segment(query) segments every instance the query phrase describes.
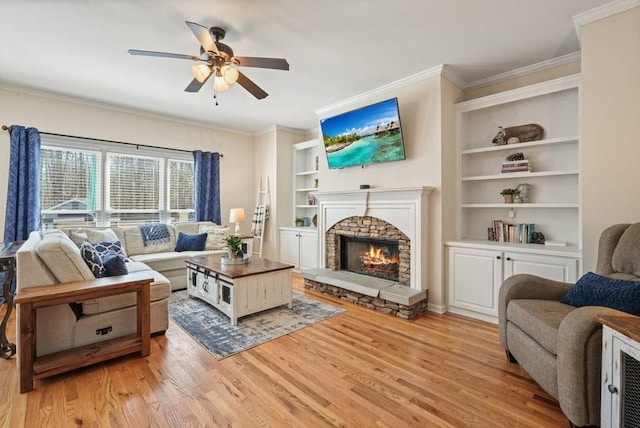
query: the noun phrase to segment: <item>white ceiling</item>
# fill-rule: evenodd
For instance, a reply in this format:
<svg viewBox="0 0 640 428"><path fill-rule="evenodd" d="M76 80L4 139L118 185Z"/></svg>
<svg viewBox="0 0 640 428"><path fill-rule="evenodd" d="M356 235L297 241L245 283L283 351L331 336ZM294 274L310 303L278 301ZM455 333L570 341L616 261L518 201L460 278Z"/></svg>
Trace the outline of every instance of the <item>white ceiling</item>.
<svg viewBox="0 0 640 428"><path fill-rule="evenodd" d="M578 51L579 44L571 17L607 3L612 0L190 0L0 0L0 85L11 88L22 87L205 123L211 126L252 133L262 131L273 125L309 129L317 126L316 110L442 64L447 64L458 77L469 83ZM240 56L283 57L290 63L291 71L242 68L245 74L271 95L260 102L238 85L219 95L219 106L214 105L211 80L197 93L185 93L184 89L191 80L190 61L128 55L128 48L199 55L199 43L185 24L186 20L227 29L226 43Z"/></svg>

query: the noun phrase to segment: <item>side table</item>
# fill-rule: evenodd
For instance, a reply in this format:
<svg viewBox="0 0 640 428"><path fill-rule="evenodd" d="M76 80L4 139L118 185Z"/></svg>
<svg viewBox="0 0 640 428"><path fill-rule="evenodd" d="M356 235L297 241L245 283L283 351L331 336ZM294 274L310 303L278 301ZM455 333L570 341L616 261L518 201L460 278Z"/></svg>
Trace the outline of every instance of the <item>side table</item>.
<svg viewBox="0 0 640 428"><path fill-rule="evenodd" d="M8 359L16 353L16 345L8 342L6 335L6 325L13 309L13 296L11 293L10 287L15 275L15 265L16 253L25 241L16 241L14 242L3 243L0 253L0 272L6 272L7 274L3 286L3 300L7 306L6 311L0 326L0 358L4 359Z"/></svg>

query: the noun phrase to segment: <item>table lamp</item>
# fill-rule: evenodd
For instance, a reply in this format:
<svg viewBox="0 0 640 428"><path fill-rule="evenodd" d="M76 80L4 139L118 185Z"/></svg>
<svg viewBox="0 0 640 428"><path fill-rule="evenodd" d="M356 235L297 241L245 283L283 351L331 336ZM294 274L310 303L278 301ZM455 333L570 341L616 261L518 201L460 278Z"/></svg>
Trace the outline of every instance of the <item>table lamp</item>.
<svg viewBox="0 0 640 428"><path fill-rule="evenodd" d="M245 213L243 208L234 208L230 210L230 214L229 221L231 223L235 223L235 235L239 235L240 233L240 228L239 223L245 220Z"/></svg>

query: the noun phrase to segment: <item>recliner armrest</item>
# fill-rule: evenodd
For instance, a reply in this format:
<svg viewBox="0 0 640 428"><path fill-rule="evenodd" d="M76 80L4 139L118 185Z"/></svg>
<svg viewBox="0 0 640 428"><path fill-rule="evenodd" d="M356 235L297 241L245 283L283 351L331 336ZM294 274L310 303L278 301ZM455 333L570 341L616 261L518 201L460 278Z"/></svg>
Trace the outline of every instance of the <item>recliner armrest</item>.
<svg viewBox="0 0 640 428"><path fill-rule="evenodd" d="M599 423L600 407L594 404L600 402L602 329L602 324L595 320L598 315L632 316L630 314L606 307L596 306L585 306L577 308L571 312L562 320L558 332L557 355L557 373L559 402L562 410L569 419L577 426L595 425Z"/></svg>

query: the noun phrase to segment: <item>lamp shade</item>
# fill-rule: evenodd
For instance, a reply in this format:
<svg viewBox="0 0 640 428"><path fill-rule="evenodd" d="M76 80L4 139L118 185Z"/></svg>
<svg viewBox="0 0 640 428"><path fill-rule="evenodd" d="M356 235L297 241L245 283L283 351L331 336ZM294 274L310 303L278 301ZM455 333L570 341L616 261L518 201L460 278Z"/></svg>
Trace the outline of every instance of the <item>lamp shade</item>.
<svg viewBox="0 0 640 428"><path fill-rule="evenodd" d="M229 65L224 65L220 70L223 77L225 81L229 84L235 83L239 77L239 73L237 69Z"/></svg>
<svg viewBox="0 0 640 428"><path fill-rule="evenodd" d="M214 81L214 89L217 91L225 91L229 89L229 86L222 76L220 76L216 75Z"/></svg>
<svg viewBox="0 0 640 428"><path fill-rule="evenodd" d="M230 210L230 213L229 222L233 223L237 223L241 222L245 220L245 213L243 208L234 208Z"/></svg>
<svg viewBox="0 0 640 428"><path fill-rule="evenodd" d="M236 223L235 228L235 234L238 235L240 234L240 228L239 223L245 220L245 213L243 208L235 208L230 210L230 214L229 221L231 223Z"/></svg>
<svg viewBox="0 0 640 428"><path fill-rule="evenodd" d="M198 82L202 83L209 77L212 72L211 68L207 65L205 64L200 64L198 65L194 65L191 67L193 75Z"/></svg>

